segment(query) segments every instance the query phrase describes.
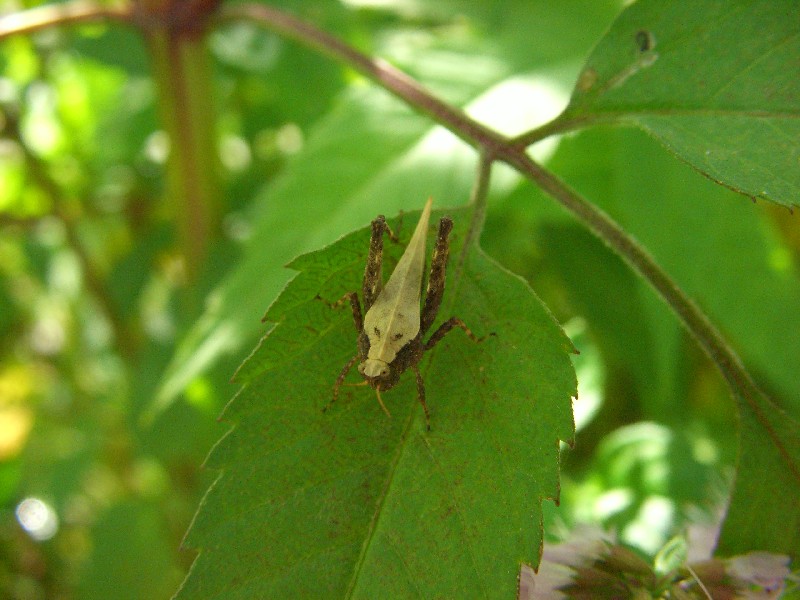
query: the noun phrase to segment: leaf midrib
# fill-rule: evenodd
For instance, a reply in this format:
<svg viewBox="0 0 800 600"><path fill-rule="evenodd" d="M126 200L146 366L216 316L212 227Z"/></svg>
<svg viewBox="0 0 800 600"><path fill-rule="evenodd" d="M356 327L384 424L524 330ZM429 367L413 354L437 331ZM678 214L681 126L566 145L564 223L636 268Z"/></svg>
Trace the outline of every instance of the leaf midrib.
<svg viewBox="0 0 800 600"><path fill-rule="evenodd" d="M398 449L389 467L384 487L378 499L372 519L370 523L367 535L358 558L355 564L352 577L345 593L344 597L348 599L353 598L356 587L360 579L360 575L364 565L377 528L377 524L383 512L383 508L394 479L396 471L406 447L406 445L411 428L415 420L415 414L413 411L409 417L405 428L401 436L398 441Z"/></svg>
<svg viewBox="0 0 800 600"><path fill-rule="evenodd" d="M388 470L385 485L379 497L372 520L361 552L356 562L350 583L345 593L345 598L350 599L354 597L355 590L360 579L360 575L370 549L377 528L377 524L383 512L383 508L393 483L398 466L407 447L410 433L418 411L411 411L406 426L398 441L398 448L395 456ZM449 306L453 306L457 299L460 284L464 277L464 269L456 269L452 279L456 280L451 284L452 288ZM462 246L457 254L461 260L463 254L469 252L469 248ZM471 215L471 211L464 213Z"/></svg>

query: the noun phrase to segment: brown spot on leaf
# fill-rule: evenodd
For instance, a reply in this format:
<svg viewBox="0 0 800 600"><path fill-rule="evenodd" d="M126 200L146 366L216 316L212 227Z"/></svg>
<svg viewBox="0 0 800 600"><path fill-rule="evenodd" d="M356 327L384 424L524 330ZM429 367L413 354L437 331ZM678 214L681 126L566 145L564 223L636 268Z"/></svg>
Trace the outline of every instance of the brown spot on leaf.
<svg viewBox="0 0 800 600"><path fill-rule="evenodd" d="M652 33L646 30L638 30L635 35L635 39L637 47L640 52L646 52L652 50L655 46L655 39Z"/></svg>
<svg viewBox="0 0 800 600"><path fill-rule="evenodd" d="M596 70L592 68L588 68L581 72L577 82L577 89L582 92L587 92L593 87L597 80L598 76Z"/></svg>

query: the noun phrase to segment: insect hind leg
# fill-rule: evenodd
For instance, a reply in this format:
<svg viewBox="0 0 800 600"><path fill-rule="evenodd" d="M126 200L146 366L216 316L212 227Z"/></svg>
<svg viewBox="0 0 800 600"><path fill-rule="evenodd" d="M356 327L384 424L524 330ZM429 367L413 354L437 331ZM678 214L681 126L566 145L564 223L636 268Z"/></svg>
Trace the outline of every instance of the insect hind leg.
<svg viewBox="0 0 800 600"><path fill-rule="evenodd" d="M416 377L418 398L423 408L425 416L427 430L430 431L431 428L430 423L430 417L428 408L426 402L425 388L424 381L418 367L416 365L413 367Z"/></svg>
<svg viewBox="0 0 800 600"><path fill-rule="evenodd" d="M431 261L431 265L423 309L421 315L420 331L424 334L433 323L438 313L444 295L447 262L449 257L449 236L453 226L453 222L448 216L440 219L436 243Z"/></svg>
<svg viewBox="0 0 800 600"><path fill-rule="evenodd" d="M382 287L383 236L385 232L392 241L397 242L398 238L387 224L384 215L380 215L371 223L371 233L369 251L363 278L362 291L365 311L368 311L379 294Z"/></svg>
<svg viewBox="0 0 800 600"><path fill-rule="evenodd" d="M424 346L424 350L429 350L435 346L441 339L455 327L459 327L465 332L467 336L475 342L481 342L486 338L478 338L459 317L452 317L441 324L431 336L428 341Z"/></svg>

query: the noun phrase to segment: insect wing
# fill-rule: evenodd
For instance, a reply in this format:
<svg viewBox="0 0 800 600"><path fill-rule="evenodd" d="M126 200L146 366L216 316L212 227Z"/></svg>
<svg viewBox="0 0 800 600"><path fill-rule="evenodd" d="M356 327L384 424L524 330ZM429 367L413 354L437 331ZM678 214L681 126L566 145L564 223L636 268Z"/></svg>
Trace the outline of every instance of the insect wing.
<svg viewBox="0 0 800 600"><path fill-rule="evenodd" d="M369 358L391 363L398 351L420 332L420 301L421 285L424 268L426 244L426 236L428 231L432 199L428 198L412 237L405 251L385 286L364 318L364 330L369 338L370 343Z"/></svg>

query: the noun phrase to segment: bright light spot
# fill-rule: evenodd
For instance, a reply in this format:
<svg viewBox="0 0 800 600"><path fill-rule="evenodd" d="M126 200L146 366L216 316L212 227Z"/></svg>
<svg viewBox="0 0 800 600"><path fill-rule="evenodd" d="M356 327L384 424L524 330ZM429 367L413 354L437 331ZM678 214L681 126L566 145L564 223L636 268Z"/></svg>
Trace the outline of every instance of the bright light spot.
<svg viewBox="0 0 800 600"><path fill-rule="evenodd" d="M66 229L62 221L53 217L45 217L39 221L35 229L35 235L38 242L46 247L53 248L62 244L66 241Z"/></svg>
<svg viewBox="0 0 800 600"><path fill-rule="evenodd" d="M783 247L772 248L769 254L768 259L770 267L777 272L786 273L792 269L792 256L788 249Z"/></svg>
<svg viewBox="0 0 800 600"><path fill-rule="evenodd" d="M229 238L238 242L243 242L249 239L252 235L252 224L242 213L230 213L223 218L223 228L226 234Z"/></svg>
<svg viewBox="0 0 800 600"><path fill-rule="evenodd" d="M250 164L252 160L252 156L250 148L246 140L241 137L233 135L225 135L220 142L220 159L223 165L230 171L237 172L245 170Z"/></svg>
<svg viewBox="0 0 800 600"><path fill-rule="evenodd" d="M2 402L6 399L2 397L9 385L4 385L4 381L0 380L0 417L0 461L17 456L23 448L33 424L33 416L31 410L24 406L3 406Z"/></svg>
<svg viewBox="0 0 800 600"><path fill-rule="evenodd" d="M602 373L597 364L590 364L585 362L576 368L576 373L578 381L578 397L573 403L574 418L576 430L581 430L594 418L601 406L603 401L602 388Z"/></svg>
<svg viewBox="0 0 800 600"><path fill-rule="evenodd" d="M576 316L563 324L564 331L576 347L581 349L581 353L572 357L572 363L575 367L575 374L578 378L578 397L572 401L572 408L575 420L575 429L579 431L588 425L600 409L603 403L603 382L605 374L599 352L587 333L586 320Z"/></svg>
<svg viewBox="0 0 800 600"><path fill-rule="evenodd" d="M422 137L415 150L424 155L427 154L432 156L443 155L465 148L458 138L450 131L442 127L435 127ZM412 160L418 158L412 154Z"/></svg>
<svg viewBox="0 0 800 600"><path fill-rule="evenodd" d="M125 83L122 101L124 102L130 114L139 112L154 104L156 95L154 82L149 77L130 77Z"/></svg>
<svg viewBox="0 0 800 600"><path fill-rule="evenodd" d="M599 520L604 520L626 509L631 503L633 499L633 494L630 489L624 488L619 488L610 490L599 497L595 502L595 512Z"/></svg>
<svg viewBox="0 0 800 600"><path fill-rule="evenodd" d="M19 91L18 87L13 80L7 77L0 77L0 103L7 104L17 103L19 99ZM4 17L7 19L9 14Z"/></svg>
<svg viewBox="0 0 800 600"><path fill-rule="evenodd" d="M518 77L505 80L490 89L472 103L466 110L472 117L508 136L516 136L551 121L566 107L569 99L569 90L563 87L556 79L540 76ZM537 161L546 161L555 151L558 144L558 137L549 137L531 147L531 154Z"/></svg>
<svg viewBox="0 0 800 600"><path fill-rule="evenodd" d="M170 307L172 288L164 278L154 278L145 288L140 299L140 313L144 329L149 337L157 341L165 343L170 342L175 336L176 328Z"/></svg>
<svg viewBox="0 0 800 600"><path fill-rule="evenodd" d="M133 488L141 495L150 498L155 498L163 494L169 487L169 477L159 461L153 458L146 457L135 461L130 477L130 482Z"/></svg>
<svg viewBox="0 0 800 600"><path fill-rule="evenodd" d="M216 405L214 395L214 389L208 379L201 377L197 377L188 384L184 392L187 402L197 407L208 411L212 411Z"/></svg>
<svg viewBox="0 0 800 600"><path fill-rule="evenodd" d="M397 10L418 8L418 2L411 0L339 0L345 5L354 9L392 9Z"/></svg>
<svg viewBox="0 0 800 600"><path fill-rule="evenodd" d="M278 149L283 153L288 155L295 154L301 150L304 144L304 140L303 133L299 126L293 123L288 123L280 128L276 134L275 142Z"/></svg>
<svg viewBox="0 0 800 600"><path fill-rule="evenodd" d="M164 164L169 156L170 146L169 135L164 131L160 130L154 132L147 137L144 144L144 153L148 160L157 164Z"/></svg>
<svg viewBox="0 0 800 600"><path fill-rule="evenodd" d="M213 52L222 62L236 65L237 69L241 69L254 73L267 71L273 67L279 58L283 47L283 42L280 37L267 32L251 23L242 22L228 24L220 28L216 28L210 37L210 45Z"/></svg>
<svg viewBox="0 0 800 600"><path fill-rule="evenodd" d="M62 349L66 340L66 333L62 324L55 316L45 316L36 321L30 333L29 338L30 344L33 350L42 355L51 356L58 354Z"/></svg>
<svg viewBox="0 0 800 600"><path fill-rule="evenodd" d="M599 352L589 336L587 336L587 325L585 320L581 318L573 318L563 325L564 331L577 347L581 348L581 354L572 357L578 382L578 397L573 403L574 418L576 430L581 430L593 419L603 403L603 391L604 371Z"/></svg>
<svg viewBox="0 0 800 600"><path fill-rule="evenodd" d="M675 505L671 499L659 496L650 496L643 504L635 520L624 529L622 537L625 541L641 549L650 554L657 552L665 542L670 531L675 517Z"/></svg>
<svg viewBox="0 0 800 600"><path fill-rule="evenodd" d="M82 277L80 264L76 255L71 252L64 251L55 253L48 270L47 277L49 286L54 293L70 298L77 298L80 294L82 290Z"/></svg>
<svg viewBox="0 0 800 600"><path fill-rule="evenodd" d="M109 167L103 175L103 180L100 184L95 195L95 205L106 213L116 213L120 211L124 208L127 197L136 185L136 175L131 167L124 165L117 165Z"/></svg>
<svg viewBox="0 0 800 600"><path fill-rule="evenodd" d="M58 529L58 519L54 510L49 505L37 498L31 497L25 499L19 503L16 509L16 514L18 521L22 527L34 540L43 541L50 539L54 536Z"/></svg>
<svg viewBox="0 0 800 600"><path fill-rule="evenodd" d="M516 77L505 80L492 87L470 104L468 111L470 115L502 133L509 136L517 135L552 120L566 107L569 97L569 92L555 80L540 76L532 77Z"/></svg>
<svg viewBox="0 0 800 600"><path fill-rule="evenodd" d="M25 100L29 109L23 118L21 126L24 140L39 153L47 155L53 152L57 147L61 139L61 132L58 123L54 117L54 113L56 101L56 95L51 86L43 83L33 83L26 91Z"/></svg>
<svg viewBox="0 0 800 600"><path fill-rule="evenodd" d="M712 465L716 464L719 459L719 453L717 447L711 439L703 437L699 437L693 441L692 452L694 459L701 464Z"/></svg>
<svg viewBox="0 0 800 600"><path fill-rule="evenodd" d="M580 317L573 317L562 326L566 335L572 339L578 336L585 334L587 330L587 325L586 320Z"/></svg>

